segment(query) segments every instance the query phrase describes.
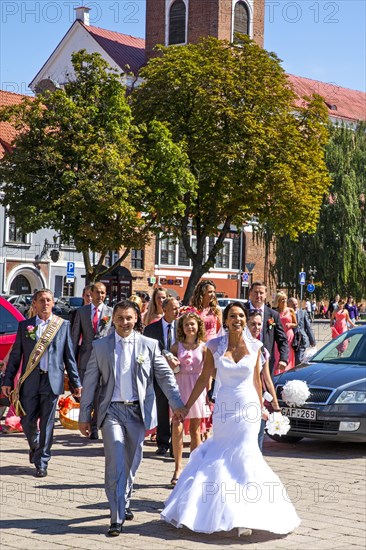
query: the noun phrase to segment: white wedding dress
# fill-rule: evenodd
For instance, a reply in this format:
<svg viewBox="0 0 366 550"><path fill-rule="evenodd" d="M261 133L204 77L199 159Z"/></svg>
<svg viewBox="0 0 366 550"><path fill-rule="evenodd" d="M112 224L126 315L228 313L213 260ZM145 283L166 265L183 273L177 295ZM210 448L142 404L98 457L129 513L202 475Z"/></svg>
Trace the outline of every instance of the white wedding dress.
<svg viewBox="0 0 366 550"><path fill-rule="evenodd" d="M180 476L177 484L166 502L161 518L177 527L185 526L196 532L209 533L221 531L252 529L264 530L279 534L289 533L299 525L300 521L284 487L278 477L266 463L258 446L258 435L261 417L258 396L253 383L253 374L260 342L247 339L247 346L251 353L235 363L224 356L227 346L227 336L211 340L209 347L213 353L218 378L220 383L213 415L213 436L193 451L187 465Z"/></svg>

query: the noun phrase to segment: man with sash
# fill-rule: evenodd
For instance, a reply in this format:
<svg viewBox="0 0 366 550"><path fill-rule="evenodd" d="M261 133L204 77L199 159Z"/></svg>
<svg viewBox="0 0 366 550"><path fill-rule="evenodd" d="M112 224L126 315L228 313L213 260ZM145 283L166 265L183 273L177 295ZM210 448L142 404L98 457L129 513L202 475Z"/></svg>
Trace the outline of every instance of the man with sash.
<svg viewBox="0 0 366 550"><path fill-rule="evenodd" d="M49 289L40 289L34 294L32 303L36 316L20 322L15 343L9 357L2 388L4 394L10 397L21 419L21 423L30 448L29 455L30 462L36 466L36 477L45 477L51 454L55 413L58 397L64 390L64 371L65 365L70 380L75 390L75 396L81 397L81 384L74 355L70 332L70 323L51 313L55 299ZM21 365L22 369L17 387L13 390L14 379Z"/></svg>

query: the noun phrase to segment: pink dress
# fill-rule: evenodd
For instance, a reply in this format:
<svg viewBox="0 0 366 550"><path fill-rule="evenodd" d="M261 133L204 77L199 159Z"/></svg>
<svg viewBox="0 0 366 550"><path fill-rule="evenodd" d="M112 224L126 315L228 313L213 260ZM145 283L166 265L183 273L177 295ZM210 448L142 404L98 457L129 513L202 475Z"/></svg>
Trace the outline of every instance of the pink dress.
<svg viewBox="0 0 366 550"><path fill-rule="evenodd" d="M219 328L218 323L218 318L213 312L210 307L201 310L200 316L204 323L206 332L206 342L216 337Z"/></svg>
<svg viewBox="0 0 366 550"><path fill-rule="evenodd" d="M294 332L292 328L287 328L287 323L293 323L293 319L289 308L286 308L280 315L281 322L287 338L289 348L289 352L287 364L285 371L292 369L295 365L295 353L292 347L292 343L294 338ZM282 372L277 367L280 357L278 350L277 345L275 345L275 364L274 375L278 374Z"/></svg>
<svg viewBox="0 0 366 550"><path fill-rule="evenodd" d="M331 329L333 339L347 331L348 329L347 320L346 318L347 314L343 309L336 312L335 317L335 322ZM347 349L348 345L348 340L344 340L344 341L336 347L339 353L343 353Z"/></svg>
<svg viewBox="0 0 366 550"><path fill-rule="evenodd" d="M180 372L176 374L176 379L183 403L187 402L198 378L201 373L203 365L203 350L204 344L199 344L197 348L192 350L186 350L181 342L178 342L178 353L177 355L180 362ZM189 433L189 419L194 418L206 418L210 415L210 411L206 403L206 388L198 398L191 408L184 422L184 429L185 433Z"/></svg>

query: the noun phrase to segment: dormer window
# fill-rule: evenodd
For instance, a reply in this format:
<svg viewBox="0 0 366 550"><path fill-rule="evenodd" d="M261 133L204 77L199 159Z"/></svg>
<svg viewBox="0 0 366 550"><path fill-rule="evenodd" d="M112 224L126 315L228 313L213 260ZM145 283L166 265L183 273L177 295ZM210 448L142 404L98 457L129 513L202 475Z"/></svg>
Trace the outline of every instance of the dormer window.
<svg viewBox="0 0 366 550"><path fill-rule="evenodd" d="M186 11L187 11L185 2L182 0L176 0L170 5L169 16L169 22L168 45L184 44L187 42L186 37Z"/></svg>
<svg viewBox="0 0 366 550"><path fill-rule="evenodd" d="M234 13L233 38L233 42L240 42L237 37L237 33L238 34L250 35L250 16L248 7L245 2L240 0L235 4Z"/></svg>

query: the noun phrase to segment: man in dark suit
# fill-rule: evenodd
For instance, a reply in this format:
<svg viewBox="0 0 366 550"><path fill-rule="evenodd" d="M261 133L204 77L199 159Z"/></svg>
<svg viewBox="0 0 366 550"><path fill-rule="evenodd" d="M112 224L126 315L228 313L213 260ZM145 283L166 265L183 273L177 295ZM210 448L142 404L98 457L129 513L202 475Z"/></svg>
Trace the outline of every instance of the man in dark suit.
<svg viewBox="0 0 366 550"><path fill-rule="evenodd" d="M176 322L179 312L179 303L174 297L168 297L162 302L163 314L162 319L147 326L144 330L144 336L158 340L160 351L166 350L170 352L170 348L175 342ZM155 380L154 383L157 407L157 442L158 448L155 454L163 456L169 451L170 441L171 436L169 410L169 404L167 398Z"/></svg>
<svg viewBox="0 0 366 550"><path fill-rule="evenodd" d="M289 350L287 338L280 319L279 313L266 305L267 291L266 285L260 281L254 281L250 288L249 301L246 305L246 309L253 309L261 311L263 320L261 335L260 339L267 350L270 354L270 371L273 372L275 358L274 355L274 344L277 343L280 357L279 364L279 368L284 370L287 364Z"/></svg>
<svg viewBox="0 0 366 550"><path fill-rule="evenodd" d="M91 286L91 292L92 302L77 309L71 332L75 356L77 360L80 378L82 384L84 378L87 365L91 355L93 341L98 339L107 335L111 326L112 318L112 309L104 304L106 296L106 288L103 283L97 282ZM98 440L97 417L97 406L98 388L95 397L95 413L93 417L90 439Z"/></svg>
<svg viewBox="0 0 366 550"><path fill-rule="evenodd" d="M300 331L302 338L300 346L298 350L295 350L295 366L301 363L306 349L309 345L313 347L316 346L316 342L314 334L311 327L309 319L307 314L304 310L298 309L298 301L295 297L288 298L288 307L293 308L295 312L297 320L298 325L296 331Z"/></svg>
<svg viewBox="0 0 366 550"><path fill-rule="evenodd" d="M68 375L78 397L81 395L81 386L73 351L70 333L69 322L62 319L52 314L54 299L52 292L47 289L40 289L34 295L32 303L36 316L19 323L16 340L9 358L2 388L5 395L9 396L13 387L14 379L21 364L24 381L21 385L19 395L21 405L25 413L21 418L21 423L30 447L29 458L36 468L36 477L45 477L51 454L55 413L58 397L64 390L64 365L66 365ZM37 425L39 419L39 432Z"/></svg>

